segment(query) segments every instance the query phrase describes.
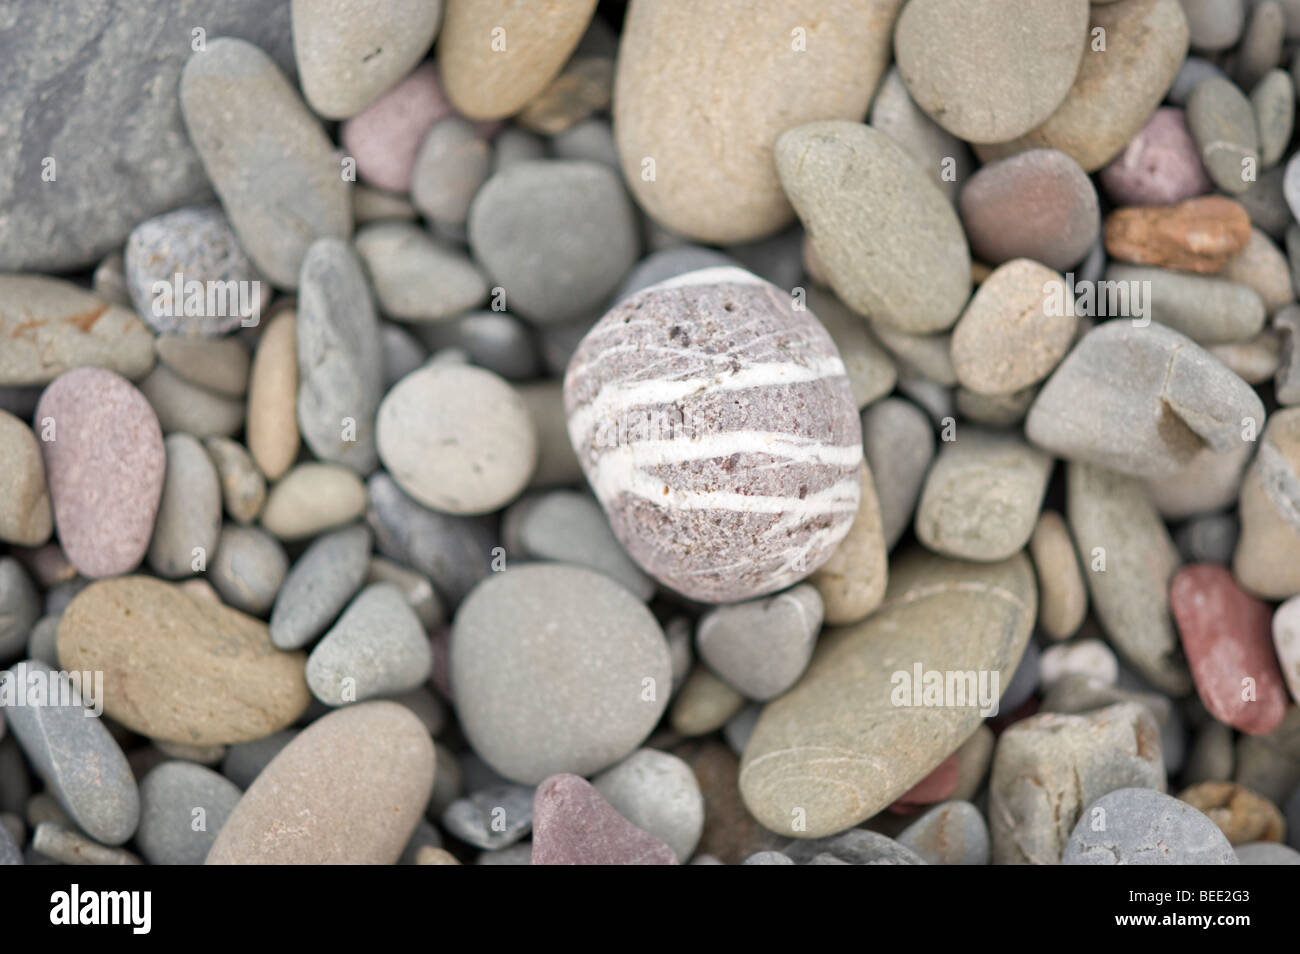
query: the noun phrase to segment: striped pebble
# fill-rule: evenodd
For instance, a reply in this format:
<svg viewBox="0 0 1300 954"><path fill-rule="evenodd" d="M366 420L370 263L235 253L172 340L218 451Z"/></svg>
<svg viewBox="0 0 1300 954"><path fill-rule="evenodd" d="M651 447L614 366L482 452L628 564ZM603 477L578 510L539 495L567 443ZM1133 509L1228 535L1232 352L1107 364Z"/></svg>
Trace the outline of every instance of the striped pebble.
<svg viewBox="0 0 1300 954"><path fill-rule="evenodd" d="M568 367L564 386L569 435L584 470L621 543L646 573L688 597L705 602L732 602L778 591L804 578L827 560L851 527L860 497L861 430L845 368L830 336L809 310L796 310L788 294L738 267L696 270L645 289L617 304L585 335Z"/></svg>

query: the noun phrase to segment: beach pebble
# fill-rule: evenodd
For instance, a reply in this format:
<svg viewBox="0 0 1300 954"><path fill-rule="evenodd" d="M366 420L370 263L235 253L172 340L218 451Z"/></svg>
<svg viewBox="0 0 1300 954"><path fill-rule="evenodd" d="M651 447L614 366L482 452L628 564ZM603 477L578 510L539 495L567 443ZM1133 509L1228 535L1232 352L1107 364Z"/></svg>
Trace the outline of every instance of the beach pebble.
<svg viewBox="0 0 1300 954"><path fill-rule="evenodd" d="M1245 0L1181 0L1188 22L1191 46L1196 50L1213 51L1226 49L1236 45L1245 27Z"/></svg>
<svg viewBox="0 0 1300 954"><path fill-rule="evenodd" d="M638 827L618 813L592 785L579 776L565 773L553 775L543 781L537 788L534 800L534 830L532 848L532 865L551 865L678 864L678 859L672 847L654 835Z"/></svg>
<svg viewBox="0 0 1300 954"><path fill-rule="evenodd" d="M882 529L887 550L891 549L911 523L915 505L921 493L930 464L935 455L935 437L929 421L924 412L905 399L889 397L865 409L861 416L864 452L871 471L880 508Z"/></svg>
<svg viewBox="0 0 1300 954"><path fill-rule="evenodd" d="M159 360L179 376L200 387L231 397L243 397L247 388L250 361L248 351L237 338L214 338L188 337L172 334L164 334L155 339L155 350Z"/></svg>
<svg viewBox="0 0 1300 954"><path fill-rule="evenodd" d="M221 530L219 541L208 568L209 580L227 604L253 616L264 616L271 607L287 572L289 563L287 555L279 542L264 530L250 526L228 525Z"/></svg>
<svg viewBox="0 0 1300 954"><path fill-rule="evenodd" d="M1236 514L1214 514L1192 518L1177 529L1174 539L1185 562L1206 562L1230 566L1239 536L1240 522Z"/></svg>
<svg viewBox="0 0 1300 954"><path fill-rule="evenodd" d="M1236 846L1235 853L1241 865L1300 865L1300 852L1293 848L1270 842L1255 842Z"/></svg>
<svg viewBox="0 0 1300 954"><path fill-rule="evenodd" d="M812 245L837 296L851 309L870 316L879 325L910 333L940 332L954 323L970 292L970 257L959 219L942 191L908 153L885 134L861 124L842 121L821 121L789 129L778 137L774 151L780 181L812 240Z"/></svg>
<svg viewBox="0 0 1300 954"><path fill-rule="evenodd" d="M487 851L495 851L509 846L529 835L532 829L534 790L530 787L514 785L499 785L477 791L454 801L440 814L441 825L456 838Z"/></svg>
<svg viewBox="0 0 1300 954"><path fill-rule="evenodd" d="M1231 506L1238 498L1243 473L1253 454L1255 442L1251 440L1241 440L1236 447L1222 453L1203 448L1182 471L1172 477L1147 482L1154 503L1163 516L1169 519L1179 519L1213 512Z"/></svg>
<svg viewBox="0 0 1300 954"><path fill-rule="evenodd" d="M1251 236L1250 218L1241 204L1221 196L1206 196L1186 200L1174 206L1139 206L1117 209L1108 214L1105 225L1106 250L1112 258L1133 263L1208 274L1221 271L1226 263L1244 249Z"/></svg>
<svg viewBox="0 0 1300 954"><path fill-rule="evenodd" d="M0 410L0 541L20 546L38 546L48 541L53 529L53 517L40 444L27 424L9 412Z"/></svg>
<svg viewBox="0 0 1300 954"><path fill-rule="evenodd" d="M246 414L244 402L203 388L178 375L165 364L159 363L137 385L151 406L164 433L184 432L201 439L210 436L232 436L239 431L245 420Z"/></svg>
<svg viewBox="0 0 1300 954"><path fill-rule="evenodd" d="M260 511L266 495L266 481L250 453L243 445L228 438L214 435L204 439L204 445L214 463L219 479L226 513L239 523L247 524L255 520Z"/></svg>
<svg viewBox="0 0 1300 954"><path fill-rule="evenodd" d="M376 462L373 422L383 389L383 363L378 337L378 325L370 290L360 262L348 243L332 238L314 242L303 259L296 323L296 348L299 376L297 410L302 439L320 460L344 465L364 475L374 469Z"/></svg>
<svg viewBox="0 0 1300 954"><path fill-rule="evenodd" d="M982 719L979 706L924 708L893 704L901 685L891 674L906 660L942 660L951 668L999 673L999 679L1009 679L1030 635L1037 602L1030 563L1021 554L996 565L948 560L916 550L895 561L883 605L864 622L837 631L832 639L824 640L804 675L792 690L767 705L747 745L740 789L751 814L774 831L791 831L799 816L806 819L806 838L839 832L877 813L908 791L965 741Z"/></svg>
<svg viewBox="0 0 1300 954"><path fill-rule="evenodd" d="M592 779L592 786L618 813L639 828L660 839L671 847L679 863L686 863L699 841L704 824L705 810L703 795L694 773L687 763L672 754L644 747Z"/></svg>
<svg viewBox="0 0 1300 954"><path fill-rule="evenodd" d="M701 659L721 678L748 698L761 701L776 697L794 684L807 666L823 617L822 602L814 586L802 584L783 593L759 600L716 607L700 619L696 637Z"/></svg>
<svg viewBox="0 0 1300 954"><path fill-rule="evenodd" d="M638 746L658 721L667 702L671 676L667 645L657 622L640 601L604 575L572 566L533 564L494 574L475 589L456 614L451 643L451 682L463 728L474 750L508 779L533 785L557 771L596 772L618 761ZM544 681L536 678L539 668L554 675Z"/></svg>
<svg viewBox="0 0 1300 954"><path fill-rule="evenodd" d="M978 809L968 801L948 801L933 807L901 832L897 839L898 843L915 852L929 865L988 865L990 855L990 843L988 827Z"/></svg>
<svg viewBox="0 0 1300 954"><path fill-rule="evenodd" d="M1144 322L1147 317L1204 345L1238 342L1251 338L1263 328L1267 311L1258 293L1248 285L1216 275L1199 275L1159 268L1112 263L1106 270L1105 279L1116 286L1130 289L1131 303L1140 300L1132 297L1134 289L1144 303L1140 305ZM1135 318L1135 327L1142 327Z"/></svg>
<svg viewBox="0 0 1300 954"><path fill-rule="evenodd" d="M1181 791L1177 798L1202 812L1215 823L1232 845L1240 845L1255 842L1279 842L1283 840L1285 829L1285 820L1279 809L1259 794L1241 785L1228 782L1202 782Z"/></svg>
<svg viewBox="0 0 1300 954"><path fill-rule="evenodd" d="M271 488L261 515L261 521L266 530L283 541L294 541L309 538L327 530L342 526L362 516L366 508L366 494L361 481L351 470L334 464L318 463L303 463L295 467Z"/></svg>
<svg viewBox="0 0 1300 954"><path fill-rule="evenodd" d="M379 701L355 705L324 715L293 739L264 769L237 804L208 854L207 864L393 864L398 860L426 805L433 785L435 768L434 747L419 720L399 704Z"/></svg>
<svg viewBox="0 0 1300 954"><path fill-rule="evenodd" d="M216 469L202 443L190 435L178 432L168 435L164 442L166 458L163 488L147 556L149 567L160 576L173 579L189 576L201 570L216 550L221 527L222 505L221 489Z"/></svg>
<svg viewBox="0 0 1300 954"><path fill-rule="evenodd" d="M1228 193L1241 193L1250 187L1253 173L1259 164L1258 133L1250 101L1234 83L1224 78L1208 78L1196 86L1188 100L1186 112L1189 128L1198 146L1204 168L1216 186Z"/></svg>
<svg viewBox="0 0 1300 954"><path fill-rule="evenodd" d="M867 121L871 127L885 133L905 148L915 161L929 172L930 176L951 200L955 200L961 186L969 177L973 164L970 151L964 143L929 117L912 98L896 66L889 69L876 90Z"/></svg>
<svg viewBox="0 0 1300 954"><path fill-rule="evenodd" d="M1242 591L1226 568L1207 564L1182 567L1171 581L1169 600L1199 696L1213 717L1251 735L1265 734L1280 725L1289 699L1271 639L1272 611L1267 604Z"/></svg>
<svg viewBox="0 0 1300 954"><path fill-rule="evenodd" d="M306 680L316 698L327 705L335 706L408 691L426 681L432 671L433 657L427 636L418 618L396 586L384 582L365 586L311 652L306 665Z"/></svg>
<svg viewBox="0 0 1300 954"><path fill-rule="evenodd" d="M325 630L365 581L370 564L370 532L363 526L351 526L318 537L297 560L289 571L276 595L269 625L271 640L278 649L298 649L310 643Z"/></svg>
<svg viewBox="0 0 1300 954"><path fill-rule="evenodd" d="M1088 607L1087 592L1078 557L1069 529L1059 513L1048 509L1040 515L1028 542L1039 585L1039 605L1038 626L1053 639L1065 639L1075 634L1084 621Z"/></svg>
<svg viewBox="0 0 1300 954"><path fill-rule="evenodd" d="M829 291L814 285L807 289L807 305L831 336L844 363L856 404L860 409L885 396L892 390L897 379L897 371L887 351L881 347L869 329L868 323L847 308Z"/></svg>
<svg viewBox="0 0 1300 954"><path fill-rule="evenodd" d="M796 841L787 844L783 852L797 864L898 865L922 865L928 863L910 848L875 831L855 829L836 836Z"/></svg>
<svg viewBox="0 0 1300 954"><path fill-rule="evenodd" d="M1258 385L1265 383L1275 376L1280 365L1281 347L1280 335L1274 330L1267 327L1253 337L1245 340L1209 346L1206 350L1249 384Z"/></svg>
<svg viewBox="0 0 1300 954"><path fill-rule="evenodd" d="M864 464L861 471L859 508L850 530L828 560L807 579L820 595L826 623L840 625L857 622L869 615L879 604L884 594L888 573L888 555L883 529L881 512L870 470Z"/></svg>
<svg viewBox="0 0 1300 954"><path fill-rule="evenodd" d="M397 320L415 322L439 322L480 306L488 297L488 285L483 275L462 249L449 242L433 238L427 231L410 222L384 221L367 226L359 231L355 240L356 251L365 265L382 312Z"/></svg>
<svg viewBox="0 0 1300 954"><path fill-rule="evenodd" d="M352 227L350 196L332 143L275 62L254 45L238 38L218 36L209 40L204 51L191 55L182 72L179 98L186 129L244 251L261 272L280 288L297 288L299 272L311 243L325 236L347 239Z"/></svg>
<svg viewBox="0 0 1300 954"><path fill-rule="evenodd" d="M1239 503L1241 530L1232 565L1235 578L1249 593L1265 599L1283 600L1300 593L1300 492L1295 488L1300 487L1300 408L1286 408L1272 414L1259 440L1259 449L1242 482Z"/></svg>
<svg viewBox="0 0 1300 954"><path fill-rule="evenodd" d="M140 780L140 821L135 842L149 864L194 865L202 864L214 840L242 795L241 789L221 775L200 765L179 761L170 761L157 766Z"/></svg>
<svg viewBox="0 0 1300 954"><path fill-rule="evenodd" d="M459 226L465 224L471 200L492 172L491 147L473 123L459 117L448 117L434 124L420 147L412 174L411 195L413 203L428 220L441 224Z"/></svg>
<svg viewBox="0 0 1300 954"><path fill-rule="evenodd" d="M599 308L638 257L639 246L634 213L621 181L613 170L594 162L569 160L537 160L516 163L492 176L477 193L469 211L468 233L471 250L494 284L503 288L508 309L540 325L551 325L586 316Z"/></svg>
<svg viewBox="0 0 1300 954"><path fill-rule="evenodd" d="M1257 0L1253 4L1248 22L1235 57L1233 76L1243 90L1249 90L1269 70L1278 66L1282 60L1285 37L1285 13L1280 0Z"/></svg>
<svg viewBox="0 0 1300 954"><path fill-rule="evenodd" d="M1091 637L1082 638L1050 647L1042 652L1039 661L1039 683L1044 692L1049 692L1059 682L1069 677L1083 676L1092 684L1105 687L1114 685L1118 676L1118 661L1113 651L1101 640Z"/></svg>
<svg viewBox="0 0 1300 954"><path fill-rule="evenodd" d="M1051 457L1035 449L1017 437L969 428L963 430L955 441L945 443L928 473L917 509L915 528L919 541L941 555L976 561L999 561L1010 557L1030 541L1053 464Z"/></svg>
<svg viewBox="0 0 1300 954"><path fill-rule="evenodd" d="M184 207L143 222L130 233L124 251L125 280L136 313L158 333L184 336L215 337L237 329L245 319L253 322L270 300L272 290L249 260L224 213L218 205Z"/></svg>
<svg viewBox="0 0 1300 954"><path fill-rule="evenodd" d="M1106 194L1119 205L1170 205L1211 191L1212 185L1201 163L1199 152L1187 124L1184 112L1176 107L1161 107L1155 111L1145 125L1113 160L1100 170L1099 179Z"/></svg>
<svg viewBox="0 0 1300 954"><path fill-rule="evenodd" d="M1296 300L1290 268L1286 257L1265 233L1256 228L1250 231L1248 241L1240 252L1229 260L1222 271L1223 277L1253 289L1259 296L1268 315L1273 315Z"/></svg>
<svg viewBox="0 0 1300 954"><path fill-rule="evenodd" d="M525 323L510 314L490 311L472 311L457 318L429 324L418 324L412 328L432 351L457 348L468 357L469 362L499 375L511 381L532 381L539 377L539 359L532 331ZM548 382L538 381L532 386L541 387ZM546 454L546 447L539 447L541 453Z"/></svg>
<svg viewBox="0 0 1300 954"><path fill-rule="evenodd" d="M398 0L376 7L361 0L293 0L291 7L295 61L305 98L315 112L326 119L344 119L358 114L403 77L422 59L437 31L442 12L442 0Z"/></svg>
<svg viewBox="0 0 1300 954"><path fill-rule="evenodd" d="M1276 609L1271 622L1271 627L1274 649L1288 689L1293 701L1300 702L1300 598L1292 597Z"/></svg>
<svg viewBox="0 0 1300 954"><path fill-rule="evenodd" d="M64 373L44 391L33 417L43 439L41 449L58 538L66 554L84 576L98 578L128 572L140 563L148 547L164 481L165 451L159 421L143 395L123 377L102 368L80 368Z"/></svg>
<svg viewBox="0 0 1300 954"><path fill-rule="evenodd" d="M1185 865L1232 865L1238 863L1232 846L1210 819L1187 803L1149 788L1127 788L1109 792L1092 802L1081 814L1066 844L1061 863L1069 865L1141 865L1162 864Z"/></svg>
<svg viewBox="0 0 1300 954"><path fill-rule="evenodd" d="M437 65L432 61L423 63L356 115L341 124L339 135L343 148L356 162L356 168L362 179L377 187L397 193L409 192L417 153L429 130L438 121L453 114L453 109L444 96L438 77Z"/></svg>
<svg viewBox="0 0 1300 954"><path fill-rule="evenodd" d="M101 581L86 588L72 601L60 620L58 648L60 662L67 669L104 670L104 710L122 725L154 739L198 745L241 743L281 730L296 720L307 707L309 697L302 673L304 654L279 652L272 647L265 624L217 602L193 597L174 586L142 575Z"/></svg>
<svg viewBox="0 0 1300 954"><path fill-rule="evenodd" d="M286 309L272 318L262 333L252 360L247 401L246 438L247 448L261 473L273 481L282 478L297 458L300 446L300 436L297 413L298 372L296 312Z"/></svg>
<svg viewBox="0 0 1300 954"><path fill-rule="evenodd" d="M485 370L463 365L429 365L408 375L387 394L379 408L376 430L380 459L399 486L415 499L430 508L454 514L480 514L499 509L520 493L526 484L536 461L536 437L531 418L519 397L499 376Z"/></svg>
<svg viewBox="0 0 1300 954"><path fill-rule="evenodd" d="M669 715L669 724L674 732L687 737L703 736L720 730L745 707L746 699L740 692L714 674L705 664L696 663L675 693Z"/></svg>
<svg viewBox="0 0 1300 954"><path fill-rule="evenodd" d="M518 527L519 541L526 557L582 566L603 574L620 583L641 600L648 600L654 593L654 583L635 565L614 536L608 521L597 503L587 495L567 490L558 490L529 501Z"/></svg>
<svg viewBox="0 0 1300 954"><path fill-rule="evenodd" d="M1250 92L1250 100L1256 120L1259 137L1260 162L1263 168L1273 167L1281 160L1290 141L1295 122L1296 90L1291 76L1283 70L1271 69L1261 77Z"/></svg>

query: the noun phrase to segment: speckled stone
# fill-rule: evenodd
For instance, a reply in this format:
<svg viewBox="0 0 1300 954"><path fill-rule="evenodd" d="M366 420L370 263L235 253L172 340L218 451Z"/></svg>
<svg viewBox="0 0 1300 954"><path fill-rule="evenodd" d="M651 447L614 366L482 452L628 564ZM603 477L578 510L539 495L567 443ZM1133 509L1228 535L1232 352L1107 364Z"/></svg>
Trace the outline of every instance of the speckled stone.
<svg viewBox="0 0 1300 954"><path fill-rule="evenodd" d="M205 439L204 444L214 463L220 481L222 497L226 513L239 523L251 523L259 514L266 495L266 481L247 449L243 445L228 438L213 435Z"/></svg>
<svg viewBox="0 0 1300 954"><path fill-rule="evenodd" d="M172 579L189 576L202 570L216 551L221 525L222 497L217 472L204 446L194 437L183 433L173 433L164 440L166 460L163 488L147 557L150 568L160 576Z"/></svg>
<svg viewBox="0 0 1300 954"><path fill-rule="evenodd" d="M677 864L678 860L672 848L654 835L638 827L620 815L589 782L574 774L557 774L546 779L538 786L534 799L532 865L550 865Z"/></svg>
<svg viewBox="0 0 1300 954"><path fill-rule="evenodd" d="M332 144L276 63L253 44L231 37L208 38L206 49L191 56L181 74L180 107L192 143L249 258L276 286L297 288L300 268L311 242L325 236L347 238L352 228L350 195Z"/></svg>
<svg viewBox="0 0 1300 954"><path fill-rule="evenodd" d="M53 530L53 518L40 445L32 431L22 420L6 411L0 410L0 541L26 547L40 546L48 540Z"/></svg>
<svg viewBox="0 0 1300 954"><path fill-rule="evenodd" d="M322 536L315 540L294 564L276 595L269 626L272 643L279 649L296 649L307 645L323 632L361 586L366 577L370 562L371 533L363 526L352 526Z"/></svg>
<svg viewBox="0 0 1300 954"><path fill-rule="evenodd" d="M457 838L484 850L495 851L509 846L530 834L532 829L534 790L530 787L514 785L497 785L472 793L451 803L442 813L440 819L443 827Z"/></svg>
<svg viewBox="0 0 1300 954"><path fill-rule="evenodd" d="M922 865L928 863L911 849L879 832L855 829L836 836L791 842L785 846L784 853L797 864L898 865Z"/></svg>
<svg viewBox="0 0 1300 954"><path fill-rule="evenodd" d="M290 309L279 313L265 327L253 356L248 392L245 437L248 449L262 474L272 481L282 478L297 457L300 446L300 435L297 415L298 373L296 313Z"/></svg>
<svg viewBox="0 0 1300 954"><path fill-rule="evenodd" d="M1201 782L1179 792L1178 798L1202 812L1216 824L1231 844L1238 845L1256 842L1279 842L1283 840L1285 829L1285 820L1279 809L1259 794L1239 784L1227 782Z"/></svg>
<svg viewBox="0 0 1300 954"><path fill-rule="evenodd" d="M917 665L998 673L999 685L1008 681L1032 630L1037 600L1032 570L1022 554L998 564L972 564L914 551L895 562L883 605L865 621L823 637L806 673L791 691L767 705L748 744L741 775L741 792L751 813L772 830L813 838L841 831L877 813L909 790L963 743L982 719L979 705L945 708L894 705L900 684L890 673ZM794 830L802 817L806 830Z"/></svg>
<svg viewBox="0 0 1300 954"><path fill-rule="evenodd" d="M366 510L366 494L361 480L350 470L340 465L308 462L297 465L271 488L261 515L261 521L266 530L281 540L294 541L309 538L331 529L343 526L361 517Z"/></svg>
<svg viewBox="0 0 1300 954"><path fill-rule="evenodd" d="M698 601L731 602L780 590L822 565L848 531L859 504L860 427L844 367L828 334L807 312L794 311L788 296L744 271L702 270L645 290L615 306L583 339L564 380L570 439L619 540L638 564L657 580ZM647 366L634 349L665 349L672 357ZM744 403L734 396L748 390Z"/></svg>
<svg viewBox="0 0 1300 954"><path fill-rule="evenodd" d="M101 368L80 368L64 373L45 390L33 416L41 440L41 449L58 536L65 553L82 574L93 579L128 572L140 563L148 547L164 481L165 453L159 421L143 395L123 377Z"/></svg>
<svg viewBox="0 0 1300 954"><path fill-rule="evenodd" d="M28 638L29 632L41 616L41 602L39 594L21 563L14 557L6 556L0 559L0 659L8 660L19 654Z"/></svg>
<svg viewBox="0 0 1300 954"><path fill-rule="evenodd" d="M672 680L667 646L658 623L641 602L609 578L588 570L563 565L533 564L494 574L476 588L456 614L451 647L451 682L463 728L474 750L504 776L524 784L535 784L557 771L596 772L634 751L657 722L667 702ZM543 681L536 677L542 670L553 674Z"/></svg>
<svg viewBox="0 0 1300 954"><path fill-rule="evenodd" d="M945 195L904 149L883 133L858 123L826 121L790 128L777 139L774 154L782 185L811 238L814 250L839 298L851 309L870 316L877 324L913 333L942 331L954 322L970 294L970 257L961 223Z"/></svg>
<svg viewBox="0 0 1300 954"><path fill-rule="evenodd" d="M1069 865L1136 865L1159 864L1232 865L1238 863L1231 845L1210 819L1185 802L1151 789L1127 788L1109 792L1093 802L1083 811L1065 847L1062 863Z"/></svg>
<svg viewBox="0 0 1300 954"><path fill-rule="evenodd" d="M482 305L488 298L488 286L485 277L459 246L432 237L428 232L412 223L385 221L366 226L357 233L355 245L371 279L381 309L394 319L413 322L440 322Z"/></svg>
<svg viewBox="0 0 1300 954"><path fill-rule="evenodd" d="M155 739L199 745L243 742L276 732L295 721L307 707L309 697L302 673L304 655L274 650L264 624L217 602L191 597L178 588L152 578L135 576L101 581L86 588L70 604L60 620L58 647L60 661L67 669L103 670L105 712L124 726Z"/></svg>
<svg viewBox="0 0 1300 954"><path fill-rule="evenodd" d="M618 813L638 827L668 844L681 864L687 861L698 844L704 823L705 809L703 796L694 773L688 764L675 755L644 747L594 778L591 785Z"/></svg>
<svg viewBox="0 0 1300 954"><path fill-rule="evenodd" d="M1212 185L1201 163L1199 153L1182 110L1175 107L1161 107L1154 112L1146 124L1120 153L1099 172L1102 187L1111 199L1121 205L1168 205L1211 191Z"/></svg>
<svg viewBox="0 0 1300 954"><path fill-rule="evenodd" d="M400 705L379 701L351 706L322 716L296 737L263 770L234 809L208 855L207 864L393 864L399 858L426 805L433 786L435 767L434 746L418 719Z"/></svg>
<svg viewBox="0 0 1300 954"><path fill-rule="evenodd" d="M270 300L272 289L248 259L219 205L204 205L179 209L143 222L130 233L124 251L125 280L136 313L158 333L192 336L219 336L237 328L246 320L251 323ZM189 282L203 283L202 304L190 301ZM175 297L175 275L181 275L182 296ZM169 290L163 293L156 283L161 283ZM216 307L208 313L208 300Z"/></svg>
<svg viewBox="0 0 1300 954"><path fill-rule="evenodd" d="M1253 180L1249 177L1259 166L1258 133L1250 101L1234 83L1224 78L1208 78L1196 86L1187 102L1187 119L1191 133L1199 148L1203 166L1216 186L1228 193L1240 193L1249 188Z"/></svg>
<svg viewBox="0 0 1300 954"><path fill-rule="evenodd" d="M1083 623L1088 607L1087 592L1078 557L1069 529L1059 513L1049 510L1040 514L1028 544L1039 585L1039 609L1038 626L1053 639L1065 639L1073 635Z"/></svg>
<svg viewBox="0 0 1300 954"><path fill-rule="evenodd" d="M935 455L935 439L933 430L925 413L910 402L901 398L889 397L867 408L861 416L864 452L871 470L880 507L882 527L886 549L891 549L911 523L915 506L924 485L926 473Z"/></svg>
<svg viewBox="0 0 1300 954"><path fill-rule="evenodd" d="M135 842L149 864L202 864L213 842L243 793L236 785L212 770L187 762L163 762L140 780L141 815Z"/></svg>
<svg viewBox="0 0 1300 954"><path fill-rule="evenodd" d="M135 833L139 817L139 793L125 756L102 720L90 716L80 701L58 706L47 698L41 705L29 697L23 705L5 707L8 728L27 757L27 762L80 829L104 845L120 845ZM29 659L0 676L5 681L15 680L13 691L25 694L30 676L58 680L63 699L71 698L72 687L67 676L55 677L48 665ZM109 694L109 679L105 676L105 695ZM68 661L68 668L80 668Z"/></svg>
<svg viewBox="0 0 1300 954"><path fill-rule="evenodd" d="M312 651L306 663L306 680L316 698L328 705L336 706L411 690L427 680L433 668L433 655L423 626L397 587L387 582L366 585Z"/></svg>

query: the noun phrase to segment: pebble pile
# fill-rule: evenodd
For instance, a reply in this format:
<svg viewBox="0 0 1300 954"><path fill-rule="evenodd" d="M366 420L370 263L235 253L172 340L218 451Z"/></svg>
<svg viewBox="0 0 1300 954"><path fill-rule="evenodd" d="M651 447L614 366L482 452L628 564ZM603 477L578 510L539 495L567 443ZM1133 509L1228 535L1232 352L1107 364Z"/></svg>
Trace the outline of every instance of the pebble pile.
<svg viewBox="0 0 1300 954"><path fill-rule="evenodd" d="M74 29L56 3L13 0L0 40L0 145L0 864L1213 864L1300 864L1300 150L1294 141L1300 63L1300 3L1277 0L416 0L86 0Z"/></svg>

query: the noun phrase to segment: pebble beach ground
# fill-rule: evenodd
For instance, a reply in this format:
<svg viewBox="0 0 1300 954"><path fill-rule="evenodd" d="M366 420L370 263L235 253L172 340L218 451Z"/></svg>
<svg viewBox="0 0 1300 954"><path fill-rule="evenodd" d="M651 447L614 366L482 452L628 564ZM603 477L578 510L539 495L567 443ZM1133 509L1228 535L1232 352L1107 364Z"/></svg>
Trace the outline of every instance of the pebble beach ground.
<svg viewBox="0 0 1300 954"><path fill-rule="evenodd" d="M0 32L0 864L584 864L1300 865L1300 152L1293 149L1300 58L1298 0L242 0L11 0Z"/></svg>

